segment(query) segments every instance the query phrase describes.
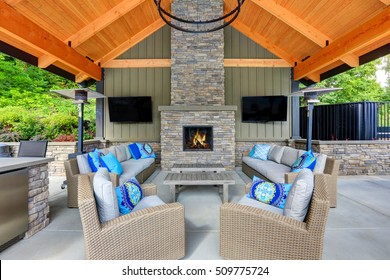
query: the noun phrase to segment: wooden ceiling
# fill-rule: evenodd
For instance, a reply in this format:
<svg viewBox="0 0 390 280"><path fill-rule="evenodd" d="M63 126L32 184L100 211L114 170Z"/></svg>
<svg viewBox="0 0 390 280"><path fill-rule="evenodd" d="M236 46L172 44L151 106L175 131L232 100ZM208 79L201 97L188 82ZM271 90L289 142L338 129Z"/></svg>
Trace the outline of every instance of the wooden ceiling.
<svg viewBox="0 0 390 280"><path fill-rule="evenodd" d="M0 51L16 56L38 66L74 79L79 82L90 79L101 80L102 76L101 69L108 65L117 57L166 24L159 16L153 0L0 0ZM233 27L273 53L294 68L294 79L315 82L384 55L390 53L390 0L246 0L237 19L232 23ZM236 6L237 0L224 0L224 8L226 12ZM162 1L162 6L168 9L172 0Z"/></svg>

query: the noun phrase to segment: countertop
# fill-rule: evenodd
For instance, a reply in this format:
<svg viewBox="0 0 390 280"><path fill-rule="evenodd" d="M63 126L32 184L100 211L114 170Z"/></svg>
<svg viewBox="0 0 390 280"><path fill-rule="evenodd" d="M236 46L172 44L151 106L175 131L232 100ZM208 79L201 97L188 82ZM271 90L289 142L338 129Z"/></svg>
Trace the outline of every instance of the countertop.
<svg viewBox="0 0 390 280"><path fill-rule="evenodd" d="M4 158L0 158L0 172L5 172L14 170L22 168L29 167L41 164L48 163L54 161L54 158L47 158L27 157L22 157L16 158L10 157L6 157Z"/></svg>

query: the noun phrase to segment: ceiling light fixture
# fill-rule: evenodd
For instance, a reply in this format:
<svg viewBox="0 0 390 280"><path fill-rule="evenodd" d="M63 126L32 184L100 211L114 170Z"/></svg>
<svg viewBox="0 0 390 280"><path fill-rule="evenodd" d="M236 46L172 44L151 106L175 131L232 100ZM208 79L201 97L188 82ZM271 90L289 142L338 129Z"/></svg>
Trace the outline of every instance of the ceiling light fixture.
<svg viewBox="0 0 390 280"><path fill-rule="evenodd" d="M232 10L228 13L220 17L208 20L202 20L184 19L177 16L171 14L161 7L162 0L154 0L156 6L161 18L171 27L184 32L193 33L207 33L215 31L224 28L232 23L238 16L240 12L241 6L244 4L245 0L237 0L237 6ZM176 20L177 22L181 23L182 27L172 22L172 20ZM189 27L183 27L187 25ZM232 17L229 19L227 18Z"/></svg>

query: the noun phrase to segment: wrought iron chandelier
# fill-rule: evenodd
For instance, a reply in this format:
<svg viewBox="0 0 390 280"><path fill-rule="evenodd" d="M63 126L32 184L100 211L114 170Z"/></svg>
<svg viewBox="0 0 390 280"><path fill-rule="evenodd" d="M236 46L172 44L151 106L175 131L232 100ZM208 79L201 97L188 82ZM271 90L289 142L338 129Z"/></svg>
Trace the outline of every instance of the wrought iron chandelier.
<svg viewBox="0 0 390 280"><path fill-rule="evenodd" d="M212 19L206 20L196 20L179 18L179 17L171 14L161 7L162 0L154 0L155 3L161 18L171 27L184 32L193 33L207 33L216 31L220 29L224 28L232 23L238 16L240 12L241 6L244 4L245 0L237 0L237 6L228 13L220 17ZM188 28L172 23L172 20L175 20L188 26ZM232 17L225 22L224 20L230 17ZM222 24L217 22L222 21ZM203 26L200 29L199 26Z"/></svg>

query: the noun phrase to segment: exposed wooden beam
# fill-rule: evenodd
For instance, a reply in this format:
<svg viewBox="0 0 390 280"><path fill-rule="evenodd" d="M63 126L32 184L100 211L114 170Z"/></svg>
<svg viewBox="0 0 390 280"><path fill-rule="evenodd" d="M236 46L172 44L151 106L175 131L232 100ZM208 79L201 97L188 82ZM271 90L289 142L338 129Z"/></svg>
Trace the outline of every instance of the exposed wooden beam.
<svg viewBox="0 0 390 280"><path fill-rule="evenodd" d="M295 30L300 33L313 42L322 47L326 46L327 42L331 43L334 40L316 28L309 24L301 18L275 2L274 0L250 0L257 5L288 25ZM359 59L356 55L350 54L346 57L342 57L341 60L346 63L352 67L359 66Z"/></svg>
<svg viewBox="0 0 390 280"><path fill-rule="evenodd" d="M171 59L115 59L105 63L104 68L143 68L166 67L171 67ZM224 67L263 67L291 67L291 65L282 59L224 59Z"/></svg>
<svg viewBox="0 0 390 280"><path fill-rule="evenodd" d="M94 20L74 34L65 40L64 39L64 43L71 42L71 47L75 48L80 45L99 32L138 6L147 0L124 0L118 4L102 15ZM55 57L49 57L48 55L44 55L39 58L39 67L44 68L56 61Z"/></svg>
<svg viewBox="0 0 390 280"><path fill-rule="evenodd" d="M292 67L289 63L282 59L224 59L224 66L227 67L288 67Z"/></svg>
<svg viewBox="0 0 390 280"><path fill-rule="evenodd" d="M5 2L9 5L13 7L17 5L18 4L24 0L5 0Z"/></svg>
<svg viewBox="0 0 390 280"><path fill-rule="evenodd" d="M171 59L114 59L104 64L104 68L140 68L167 67L171 67Z"/></svg>
<svg viewBox="0 0 390 280"><path fill-rule="evenodd" d="M165 22L160 18L158 18L158 19L139 32L128 40L124 42L116 48L111 51L103 57L98 60L98 62L100 62L102 67L105 67L105 64L111 60L115 58L126 51L140 42L158 30L165 25Z"/></svg>
<svg viewBox="0 0 390 280"><path fill-rule="evenodd" d="M0 31L5 33L9 36L28 45L33 48L37 49L42 52L56 57L65 64L78 71L86 74L96 80L101 80L102 77L101 72L101 68L86 58L45 30L19 13L3 1L0 1Z"/></svg>
<svg viewBox="0 0 390 280"><path fill-rule="evenodd" d="M375 42L376 41L390 35L390 7L386 7L382 12L370 20L354 29L319 51L303 62L297 65L294 70L294 79L298 80L318 71L338 60L342 57Z"/></svg>
<svg viewBox="0 0 390 280"><path fill-rule="evenodd" d="M390 5L390 0L380 0L381 2L388 6Z"/></svg>

